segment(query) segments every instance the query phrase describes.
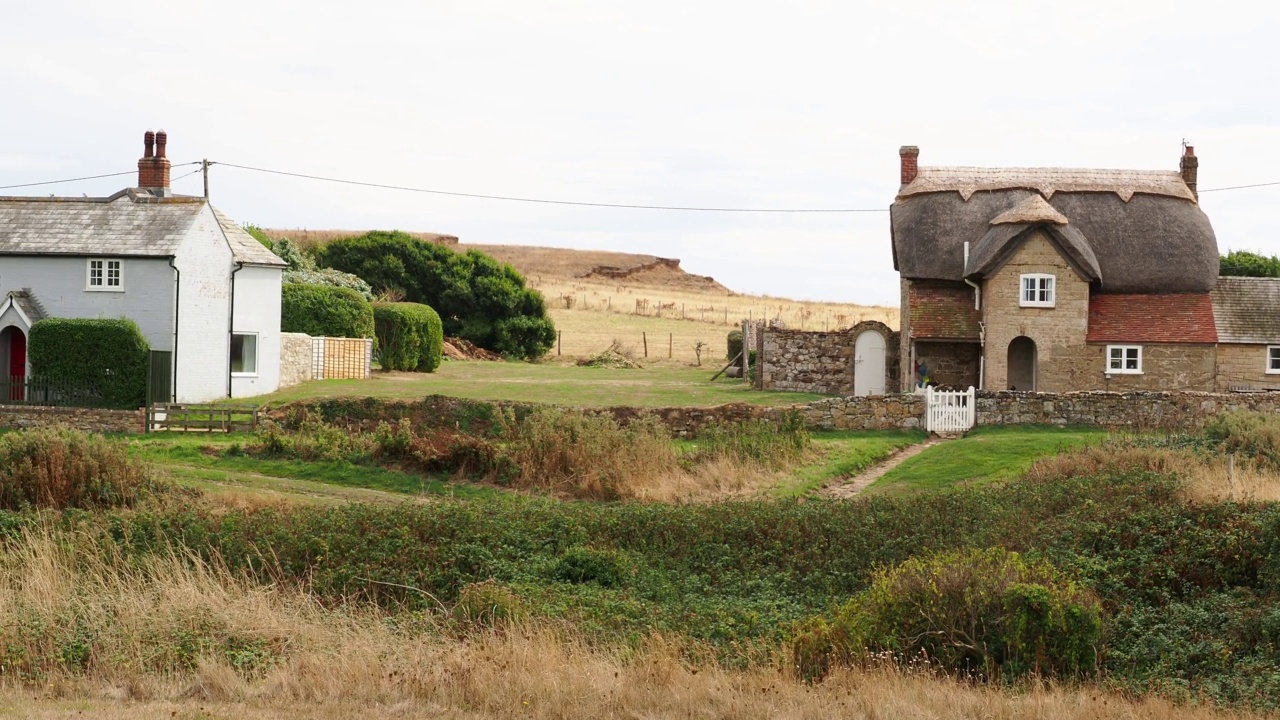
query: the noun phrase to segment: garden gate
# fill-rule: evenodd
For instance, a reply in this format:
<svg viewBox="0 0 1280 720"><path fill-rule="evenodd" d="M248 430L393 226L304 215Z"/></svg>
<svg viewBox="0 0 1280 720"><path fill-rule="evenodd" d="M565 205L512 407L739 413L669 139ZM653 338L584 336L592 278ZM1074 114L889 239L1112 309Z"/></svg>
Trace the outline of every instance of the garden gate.
<svg viewBox="0 0 1280 720"><path fill-rule="evenodd" d="M941 391L928 386L925 390L926 401L925 428L928 432L939 433L960 433L971 429L975 423L975 389L971 386L965 391Z"/></svg>

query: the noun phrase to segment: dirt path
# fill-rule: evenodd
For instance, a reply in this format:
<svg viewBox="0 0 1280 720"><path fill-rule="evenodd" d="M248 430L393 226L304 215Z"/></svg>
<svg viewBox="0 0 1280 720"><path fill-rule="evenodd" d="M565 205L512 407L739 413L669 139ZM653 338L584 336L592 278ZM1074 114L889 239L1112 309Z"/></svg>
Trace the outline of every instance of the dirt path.
<svg viewBox="0 0 1280 720"><path fill-rule="evenodd" d="M925 450L949 439L937 436L932 436L924 442L904 448L853 477L834 478L817 491L820 496L839 499L846 499L856 495L906 460L919 454Z"/></svg>

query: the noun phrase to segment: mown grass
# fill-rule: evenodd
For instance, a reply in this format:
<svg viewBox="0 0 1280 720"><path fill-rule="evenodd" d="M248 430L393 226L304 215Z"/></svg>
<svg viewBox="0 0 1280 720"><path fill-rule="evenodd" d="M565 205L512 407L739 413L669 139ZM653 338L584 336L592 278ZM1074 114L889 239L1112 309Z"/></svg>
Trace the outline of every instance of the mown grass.
<svg viewBox="0 0 1280 720"><path fill-rule="evenodd" d="M905 461L867 488L869 494L893 495L923 491L931 491L961 485L976 485L1018 477L1029 468L1037 458L1058 453L1081 444L1106 439L1108 430L1097 428L1038 426L983 426L972 431L962 438L941 443Z"/></svg>
<svg viewBox="0 0 1280 720"><path fill-rule="evenodd" d="M706 407L736 402L760 405L784 405L804 403L825 397L817 394L753 391L741 380L708 381L720 366L696 368L671 364L657 364L638 369L593 368L547 363L445 361L435 373L374 373L372 378L360 380L326 380L309 382L253 399L260 404L276 404L301 399L343 396L362 396L386 398L416 398L436 394L469 399L548 403L572 407L632 406L637 407ZM711 353L724 354L722 348Z"/></svg>
<svg viewBox="0 0 1280 720"><path fill-rule="evenodd" d="M795 497L807 494L832 479L855 476L901 449L923 441L927 437L923 431L884 430L880 431L840 431L813 433L813 441L816 459L794 470L774 489L773 494L780 498Z"/></svg>

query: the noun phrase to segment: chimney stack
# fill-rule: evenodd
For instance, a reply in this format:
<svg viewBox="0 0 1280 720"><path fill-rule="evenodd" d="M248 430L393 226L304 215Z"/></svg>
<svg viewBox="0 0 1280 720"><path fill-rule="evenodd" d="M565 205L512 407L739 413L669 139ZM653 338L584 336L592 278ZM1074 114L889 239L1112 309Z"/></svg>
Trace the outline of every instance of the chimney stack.
<svg viewBox="0 0 1280 720"><path fill-rule="evenodd" d="M1193 146L1184 143L1184 154L1180 162L1180 169L1182 178L1198 202L1197 179L1198 181L1198 159L1195 155Z"/></svg>
<svg viewBox="0 0 1280 720"><path fill-rule="evenodd" d="M166 155L166 148L167 136L165 131L153 132L149 129L144 136L144 155L138 162L138 187L161 197L167 197L171 195L170 182L171 164Z"/></svg>
<svg viewBox="0 0 1280 720"><path fill-rule="evenodd" d="M919 148L915 146L902 146L899 152L900 156L901 184L905 186L913 181L916 177L918 173L918 162Z"/></svg>

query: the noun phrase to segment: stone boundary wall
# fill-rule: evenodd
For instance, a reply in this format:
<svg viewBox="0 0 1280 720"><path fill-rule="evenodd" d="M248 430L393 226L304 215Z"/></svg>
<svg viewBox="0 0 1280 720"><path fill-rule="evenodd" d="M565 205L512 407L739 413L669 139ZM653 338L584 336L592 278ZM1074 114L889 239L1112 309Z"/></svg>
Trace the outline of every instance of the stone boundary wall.
<svg viewBox="0 0 1280 720"><path fill-rule="evenodd" d="M281 341L280 370L279 388L287 388L313 379L313 338L306 333L280 333Z"/></svg>
<svg viewBox="0 0 1280 720"><path fill-rule="evenodd" d="M853 394L855 382L854 373L855 348L858 336L870 330L881 335L885 346L885 389L891 391L898 387L899 343L898 333L879 321L863 321L847 329L834 331L806 331L761 327L753 347L757 350L757 376L754 385L755 389L778 390L838 395Z"/></svg>
<svg viewBox="0 0 1280 720"><path fill-rule="evenodd" d="M0 405L0 429L29 429L62 425L86 432L111 433L142 433L145 421L144 411L139 411L31 406L20 406Z"/></svg>

